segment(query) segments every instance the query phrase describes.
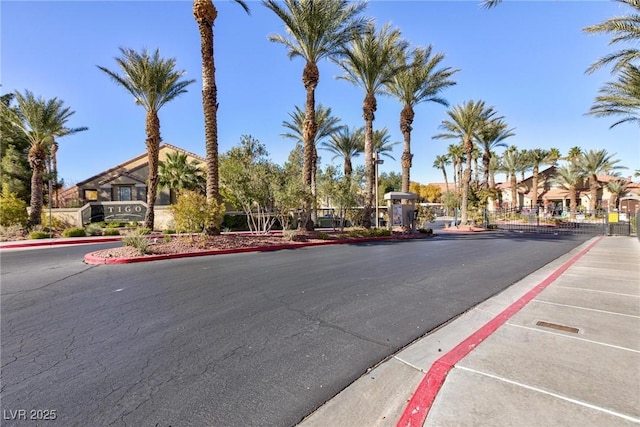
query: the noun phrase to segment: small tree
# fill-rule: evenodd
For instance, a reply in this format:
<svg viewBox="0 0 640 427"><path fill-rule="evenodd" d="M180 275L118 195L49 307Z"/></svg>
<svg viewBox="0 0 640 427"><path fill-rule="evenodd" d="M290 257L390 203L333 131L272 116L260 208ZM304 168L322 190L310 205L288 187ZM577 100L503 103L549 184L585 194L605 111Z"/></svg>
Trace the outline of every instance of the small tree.
<svg viewBox="0 0 640 427"><path fill-rule="evenodd" d="M213 226L219 228L222 222L225 210L223 205L214 200L207 202L206 195L193 191L187 190L180 193L176 204L170 206L169 208L173 215L176 226L177 233L184 233L203 232Z"/></svg>
<svg viewBox="0 0 640 427"><path fill-rule="evenodd" d="M0 196L0 226L8 226L15 225L26 226L28 220L27 207L27 203L18 198L16 194L9 191L9 185L5 183L2 186L2 192Z"/></svg>

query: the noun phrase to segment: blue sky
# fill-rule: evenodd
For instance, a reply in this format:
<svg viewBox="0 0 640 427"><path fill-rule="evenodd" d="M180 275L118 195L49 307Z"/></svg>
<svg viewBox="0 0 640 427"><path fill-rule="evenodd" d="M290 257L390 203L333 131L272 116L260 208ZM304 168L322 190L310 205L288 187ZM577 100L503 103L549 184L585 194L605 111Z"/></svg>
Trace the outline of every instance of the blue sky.
<svg viewBox="0 0 640 427"><path fill-rule="evenodd" d="M570 147L579 146L586 150L605 148L628 167L625 176L640 168L640 133L636 125L626 124L609 129L613 119L585 116L600 86L612 79L607 69L588 76L583 71L598 58L612 51L607 36L586 35L581 29L616 15L628 14L628 10L611 1L506 1L496 8L485 11L475 1L370 1L366 13L380 25L390 21L413 46L433 44L434 52L446 53L445 65L462 70L454 76L458 84L442 93L451 105L482 99L501 114L517 135L506 141L520 148L558 148L565 155ZM160 110L162 140L201 155L205 154L201 91L199 36L189 1L2 1L0 6L1 32L0 80L2 93L28 89L47 98L58 97L76 112L68 125L89 127L88 131L60 140L58 159L60 175L70 185L145 152L144 112L123 89L115 85L96 65L116 70L118 47L160 49L162 56L177 58L177 67L187 71L187 77L197 80L186 93ZM279 136L295 105L304 106L305 94L301 79L304 62L300 59L288 60L284 46L267 41L268 34L285 32L281 21L259 1L249 1L250 15L231 1L216 1L219 13L214 30L219 105L219 143L221 153L238 143L242 134L250 134L266 145L273 161L282 165L295 143ZM447 108L437 104L420 104L417 108L412 137L413 165L411 179L423 183L443 181L442 174L431 166L436 155L444 154L452 140L433 140ZM321 77L315 98L349 126L362 126L362 90L345 81L334 78L341 73L335 65L325 61L319 64ZM401 105L392 98L379 97L374 128L388 127L393 141L403 140L398 127ZM396 161L386 160L380 171L400 172L401 143L393 150ZM322 165L331 162L331 153L320 151Z"/></svg>

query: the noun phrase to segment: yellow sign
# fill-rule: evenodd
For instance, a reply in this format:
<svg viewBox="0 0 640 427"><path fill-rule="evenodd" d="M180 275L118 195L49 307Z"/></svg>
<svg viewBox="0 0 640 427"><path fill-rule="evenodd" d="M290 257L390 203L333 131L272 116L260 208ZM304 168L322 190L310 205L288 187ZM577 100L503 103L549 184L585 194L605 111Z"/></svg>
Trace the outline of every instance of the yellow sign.
<svg viewBox="0 0 640 427"><path fill-rule="evenodd" d="M619 221L619 213L617 212L610 212L608 215L608 222L611 223L618 223Z"/></svg>

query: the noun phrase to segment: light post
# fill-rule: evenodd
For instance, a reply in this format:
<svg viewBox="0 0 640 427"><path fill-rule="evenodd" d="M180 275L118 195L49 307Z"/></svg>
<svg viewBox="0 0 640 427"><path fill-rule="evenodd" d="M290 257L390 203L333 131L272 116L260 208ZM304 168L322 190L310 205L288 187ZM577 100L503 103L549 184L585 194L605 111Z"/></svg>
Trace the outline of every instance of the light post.
<svg viewBox="0 0 640 427"><path fill-rule="evenodd" d="M379 153L375 150L373 154L375 173L375 228L379 228L379 212L378 191L378 165L383 164L384 160L378 158Z"/></svg>

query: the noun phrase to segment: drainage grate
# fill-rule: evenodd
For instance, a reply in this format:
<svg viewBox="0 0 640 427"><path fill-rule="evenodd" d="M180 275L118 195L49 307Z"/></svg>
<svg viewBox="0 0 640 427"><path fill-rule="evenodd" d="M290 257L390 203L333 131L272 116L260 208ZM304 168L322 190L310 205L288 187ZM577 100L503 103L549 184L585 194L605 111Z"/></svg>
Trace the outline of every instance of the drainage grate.
<svg viewBox="0 0 640 427"><path fill-rule="evenodd" d="M539 321L535 324L538 326L549 328L566 332L574 333L578 333L579 329L574 327L566 326L547 322L541 321Z"/></svg>

